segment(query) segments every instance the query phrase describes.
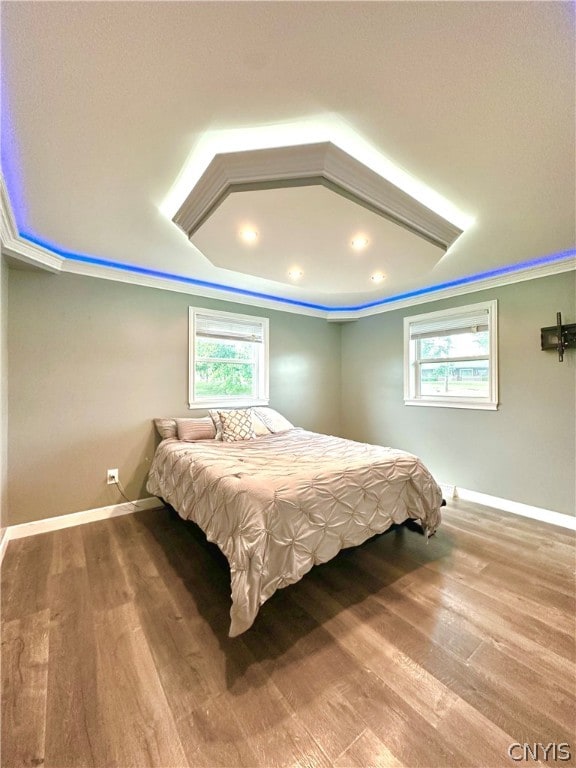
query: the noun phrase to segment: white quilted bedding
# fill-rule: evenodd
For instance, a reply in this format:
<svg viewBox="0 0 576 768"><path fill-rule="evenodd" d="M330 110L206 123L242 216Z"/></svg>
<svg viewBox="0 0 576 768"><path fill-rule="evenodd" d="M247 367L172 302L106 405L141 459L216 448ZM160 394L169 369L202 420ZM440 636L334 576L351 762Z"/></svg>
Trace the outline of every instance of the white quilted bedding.
<svg viewBox="0 0 576 768"><path fill-rule="evenodd" d="M224 553L230 563L232 600L230 636L240 635L252 625L260 607L278 589L299 580L313 565L328 561L343 548L359 545L370 537L410 518L418 520L429 535L434 532L440 521L441 490L417 456L399 450L359 443L296 428L290 431L231 443L212 440L183 443L174 439L163 440L157 448L147 483L148 492L164 499L185 519L193 520Z"/></svg>

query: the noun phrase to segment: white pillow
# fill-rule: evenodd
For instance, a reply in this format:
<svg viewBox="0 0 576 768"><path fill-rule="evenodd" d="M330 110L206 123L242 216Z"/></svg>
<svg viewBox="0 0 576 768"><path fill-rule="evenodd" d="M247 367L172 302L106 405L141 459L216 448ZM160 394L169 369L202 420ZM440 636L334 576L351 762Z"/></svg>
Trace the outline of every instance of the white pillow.
<svg viewBox="0 0 576 768"><path fill-rule="evenodd" d="M294 425L274 409L269 407L257 407L253 409L256 414L269 430L273 433L283 432L294 428Z"/></svg>
<svg viewBox="0 0 576 768"><path fill-rule="evenodd" d="M252 418L254 431L256 436L262 436L269 435L270 431L269 429L261 418L256 412L256 409L252 409Z"/></svg>
<svg viewBox="0 0 576 768"><path fill-rule="evenodd" d="M213 422L216 431L216 435L215 439L222 441L222 426L220 416L220 412L216 409L210 409L208 412Z"/></svg>

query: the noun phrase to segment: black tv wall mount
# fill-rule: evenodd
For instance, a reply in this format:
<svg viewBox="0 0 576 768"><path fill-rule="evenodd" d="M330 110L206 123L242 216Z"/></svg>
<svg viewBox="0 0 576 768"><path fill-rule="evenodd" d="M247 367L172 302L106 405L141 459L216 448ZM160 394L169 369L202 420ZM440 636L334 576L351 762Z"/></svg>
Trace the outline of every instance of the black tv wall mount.
<svg viewBox="0 0 576 768"><path fill-rule="evenodd" d="M567 325L562 324L561 312L557 312L555 326L541 328L541 350L548 350L553 349L557 350L559 362L563 362L564 350L576 347L576 323Z"/></svg>

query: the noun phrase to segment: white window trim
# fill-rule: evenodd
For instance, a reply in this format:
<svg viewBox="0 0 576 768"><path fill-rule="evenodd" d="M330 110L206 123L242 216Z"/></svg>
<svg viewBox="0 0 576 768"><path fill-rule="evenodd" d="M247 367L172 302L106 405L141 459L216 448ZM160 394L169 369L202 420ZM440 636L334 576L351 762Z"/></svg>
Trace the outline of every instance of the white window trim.
<svg viewBox="0 0 576 768"><path fill-rule="evenodd" d="M265 406L269 404L269 321L267 317L253 316L214 310L198 307L189 307L189 367L188 371L189 387L189 402L188 406L190 410L202 410L219 407L224 408L247 407L259 405ZM262 324L263 336L263 349L262 364L259 368L258 397L239 397L231 398L195 399L195 361L196 315L206 315L226 317L231 320L248 321Z"/></svg>
<svg viewBox="0 0 576 768"><path fill-rule="evenodd" d="M442 407L453 408L483 410L498 410L498 323L497 300L490 301L406 317L404 319L404 404L410 406ZM490 366L490 396L485 398L462 397L462 398L435 396L414 396L417 389L415 380L416 372L416 365L411 361L410 348L410 324L426 319L443 318L480 310L487 309L489 314Z"/></svg>

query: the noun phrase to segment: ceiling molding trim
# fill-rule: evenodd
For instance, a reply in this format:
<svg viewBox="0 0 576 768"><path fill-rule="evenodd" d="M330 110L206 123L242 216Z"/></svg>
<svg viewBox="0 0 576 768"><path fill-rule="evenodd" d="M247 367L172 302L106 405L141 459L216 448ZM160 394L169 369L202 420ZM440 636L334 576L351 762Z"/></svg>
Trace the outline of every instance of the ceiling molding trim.
<svg viewBox="0 0 576 768"><path fill-rule="evenodd" d="M331 142L289 146L225 153L216 155L171 220L183 230L189 239L231 193L250 190L278 189L297 186L321 185L355 203L401 226L446 251L464 231L444 218Z"/></svg>
<svg viewBox="0 0 576 768"><path fill-rule="evenodd" d="M290 299L205 281L174 274L164 273L138 266L64 252L59 254L37 242L31 236L19 234L3 175L0 172L0 233L2 237L2 252L20 261L53 273L69 273L183 293L230 302L317 317L336 322L352 321L365 317L447 298L565 272L576 270L576 249L572 249L449 282L351 307L335 307Z"/></svg>
<svg viewBox="0 0 576 768"><path fill-rule="evenodd" d="M325 186L408 229L446 251L464 231L444 218L333 144L327 144L324 172Z"/></svg>
<svg viewBox="0 0 576 768"><path fill-rule="evenodd" d="M19 261L44 270L55 273L61 271L64 259L49 250L21 237L18 231L3 175L0 173L0 229L2 253Z"/></svg>
<svg viewBox="0 0 576 768"><path fill-rule="evenodd" d="M520 264L427 287L416 291L377 300L369 304L340 308L294 300L175 275L163 274L145 268L83 257L66 258L62 271L76 274L194 295L229 302L322 318L331 322L347 322L378 314L498 287L576 270L576 248Z"/></svg>
<svg viewBox="0 0 576 768"><path fill-rule="evenodd" d="M274 122L227 129L212 129L202 134L193 148L170 190L160 205L161 212L168 220L172 218L215 156L219 154L300 145L307 145L331 142L363 164L454 224L465 230L474 222L474 218L458 209L445 198L386 157L378 148L363 138L349 123L336 113L322 113L284 123Z"/></svg>
<svg viewBox="0 0 576 768"><path fill-rule="evenodd" d="M357 320L361 318L449 298L494 288L504 287L511 284L545 277L576 270L576 248L517 265L460 279L405 294L387 298L368 306L331 311L327 320L337 322Z"/></svg>
<svg viewBox="0 0 576 768"><path fill-rule="evenodd" d="M79 257L68 257L63 264L62 272L146 287L175 292L222 301L327 319L327 307L269 295L253 291L215 284L185 276L164 274L136 266Z"/></svg>
<svg viewBox="0 0 576 768"><path fill-rule="evenodd" d="M215 284L183 276L161 273L134 265L124 264L71 254L65 257L53 255L54 266L47 265L44 258L51 253L20 236L11 239L11 247L1 249L9 255L18 254L16 258L55 273L70 273L187 294L229 302L322 318L332 322L344 322L457 296L557 274L576 270L576 248L491 272L471 276L407 293L377 300L373 303L341 308L278 297L253 291ZM4 229L4 205L1 225Z"/></svg>

